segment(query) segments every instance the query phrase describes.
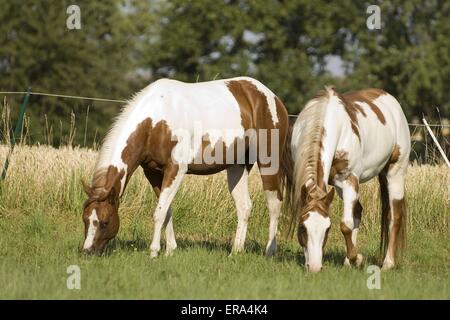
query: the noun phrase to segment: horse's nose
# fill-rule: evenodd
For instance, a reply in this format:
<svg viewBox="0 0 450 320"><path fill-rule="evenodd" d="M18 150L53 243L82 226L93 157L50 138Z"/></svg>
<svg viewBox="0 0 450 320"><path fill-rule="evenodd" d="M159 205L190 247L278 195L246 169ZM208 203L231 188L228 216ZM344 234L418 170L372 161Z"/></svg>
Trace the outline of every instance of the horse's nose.
<svg viewBox="0 0 450 320"><path fill-rule="evenodd" d="M88 248L84 248L82 249L82 253L86 255L90 255L93 254L94 251L92 247Z"/></svg>

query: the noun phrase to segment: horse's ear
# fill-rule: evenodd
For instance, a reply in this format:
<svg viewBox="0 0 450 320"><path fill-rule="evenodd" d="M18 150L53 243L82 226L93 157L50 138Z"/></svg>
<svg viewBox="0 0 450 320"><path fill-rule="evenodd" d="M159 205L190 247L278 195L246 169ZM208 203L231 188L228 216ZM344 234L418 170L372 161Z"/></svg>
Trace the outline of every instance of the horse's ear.
<svg viewBox="0 0 450 320"><path fill-rule="evenodd" d="M81 178L81 182L83 187L84 192L89 196L91 195L92 190L90 186L82 179Z"/></svg>
<svg viewBox="0 0 450 320"><path fill-rule="evenodd" d="M105 198L110 197L108 198L114 199L119 195L120 191L121 181L123 177L125 174L125 169L124 171L123 169L110 180L111 181L105 189L106 189L106 191L104 197ZM120 190L115 190L118 188Z"/></svg>
<svg viewBox="0 0 450 320"><path fill-rule="evenodd" d="M327 207L329 207L333 200L335 192L335 189L334 188L330 188L332 189L327 193L326 200Z"/></svg>

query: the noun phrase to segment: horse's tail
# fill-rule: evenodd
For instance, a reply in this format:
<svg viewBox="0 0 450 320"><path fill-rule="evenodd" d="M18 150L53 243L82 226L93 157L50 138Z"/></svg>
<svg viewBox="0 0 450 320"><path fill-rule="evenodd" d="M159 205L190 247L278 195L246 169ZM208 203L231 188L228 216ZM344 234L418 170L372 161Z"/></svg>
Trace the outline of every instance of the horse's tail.
<svg viewBox="0 0 450 320"><path fill-rule="evenodd" d="M296 118L294 117L289 117L287 134L285 143L284 148L282 154L280 166L280 178L283 195L283 213L287 213L289 216L293 208L294 184L294 160L292 154L291 146L293 125L294 125ZM288 233L291 233L292 229L292 222L288 228ZM282 215L286 216L285 214Z"/></svg>
<svg viewBox="0 0 450 320"><path fill-rule="evenodd" d="M390 209L388 189L386 177L384 175L380 175L379 177L381 201L381 223L380 246L380 255L381 259L383 259L387 251L388 240L389 232L389 219Z"/></svg>
<svg viewBox="0 0 450 320"><path fill-rule="evenodd" d="M397 243L397 249L396 251L397 255L396 259L400 261L403 255L407 245L407 217L408 219L406 201L404 198L400 203L401 208L402 216L400 220L400 226Z"/></svg>

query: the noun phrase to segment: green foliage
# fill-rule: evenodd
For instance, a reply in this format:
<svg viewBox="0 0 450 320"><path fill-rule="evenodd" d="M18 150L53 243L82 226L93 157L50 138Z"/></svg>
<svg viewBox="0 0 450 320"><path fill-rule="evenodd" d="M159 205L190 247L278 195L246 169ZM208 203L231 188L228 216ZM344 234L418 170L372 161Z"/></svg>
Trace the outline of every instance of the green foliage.
<svg viewBox="0 0 450 320"><path fill-rule="evenodd" d="M35 91L124 99L158 78L169 77L191 82L245 75L256 77L266 84L282 98L291 113L295 113L325 84L333 84L341 91L370 87L381 87L396 96L403 106L408 117L426 115L437 118L436 106L440 108L441 116L450 117L450 43L448 39L450 32L450 3L444 0L374 1L370 2L345 0L339 2L299 0L274 1L234 0L210 1L206 0L128 1L112 0L97 2L82 0L76 2L81 8L81 30L67 30L66 25L68 1L51 2L43 0L37 0L30 4L24 1L0 2L0 90L25 90L30 84ZM75 116L75 144L83 144L86 110L90 106L87 137L89 146L96 135L97 141L102 137L121 105L44 97L32 97L28 114L31 118L31 141L42 141L43 132L52 127L54 137L70 135L71 111ZM378 4L381 8L382 29L370 31L366 26L368 4ZM326 62L332 56L340 59L345 69L345 75L331 74ZM16 110L21 98L17 97L10 103ZM44 120L44 114L48 116L48 125ZM52 144L60 144L56 137Z"/></svg>
<svg viewBox="0 0 450 320"><path fill-rule="evenodd" d="M435 118L439 116L436 107L440 109L441 114L449 118L450 112L450 43L448 39L450 32L450 2L438 0L430 1L411 0L407 1L393 0L388 2L380 2L382 23L382 29L372 31L361 29L358 22L351 27L354 46L344 54L344 59L352 66L353 72L348 75L348 87L378 86L383 88L391 93L399 99L409 117L425 115ZM364 10L365 5L360 5L360 11Z"/></svg>
<svg viewBox="0 0 450 320"><path fill-rule="evenodd" d="M68 1L52 1L38 0L31 3L24 1L2 1L0 5L0 58L0 87L2 91L24 91L30 85L35 92L48 92L72 95L114 98L128 98L136 87L134 74L137 67L135 61L137 38L144 33L144 26L151 21L147 12L131 12L123 9L122 1L112 0L106 2L76 1L81 10L81 30L69 30L66 26L66 20L69 16L65 11L72 2ZM42 138L42 132L45 128L44 115L48 116L48 127L52 127L56 137L61 129L59 121L63 121L62 134L66 135L70 129L68 124L73 110L76 118L81 120L86 114L87 106L90 105L90 122L102 132L106 130L113 116L118 112L120 105L105 103L94 103L77 100L32 96L27 114L31 116L32 136L36 135ZM77 143L81 143L84 121L75 121L78 128ZM22 97L18 97L10 103L17 106ZM91 140L96 132L92 128L89 133ZM128 4L139 9L139 5L133 1Z"/></svg>

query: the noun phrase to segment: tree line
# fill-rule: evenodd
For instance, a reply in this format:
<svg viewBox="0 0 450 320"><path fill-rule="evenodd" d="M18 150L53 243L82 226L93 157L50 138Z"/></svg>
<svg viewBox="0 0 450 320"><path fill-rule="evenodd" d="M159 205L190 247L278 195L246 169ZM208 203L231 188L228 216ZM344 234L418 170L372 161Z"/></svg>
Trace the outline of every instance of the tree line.
<svg viewBox="0 0 450 320"><path fill-rule="evenodd" d="M291 114L298 113L306 101L326 84L332 84L341 92L367 87L383 88L398 98L409 120L424 114L432 120L450 116L450 19L450 2L443 0L369 1L344 0L340 1L272 0L263 1L247 0L171 0L161 1L111 0L99 2L76 0L80 9L81 29L67 29L66 22L71 1L18 1L0 2L0 91L24 91L29 85L36 91L117 99L126 99L156 79L167 77L192 82L245 75L257 78L273 90L285 103ZM120 108L120 104L33 96L28 110L30 138L34 142L41 141L47 130L54 130L53 136L68 135L75 129L74 144L84 144L86 130L88 143L103 136ZM368 5L379 5L382 28L371 30L366 26ZM21 97L8 96L7 101L16 116ZM49 142L57 145L61 139L55 138ZM338 66L330 67L330 61L334 61Z"/></svg>

